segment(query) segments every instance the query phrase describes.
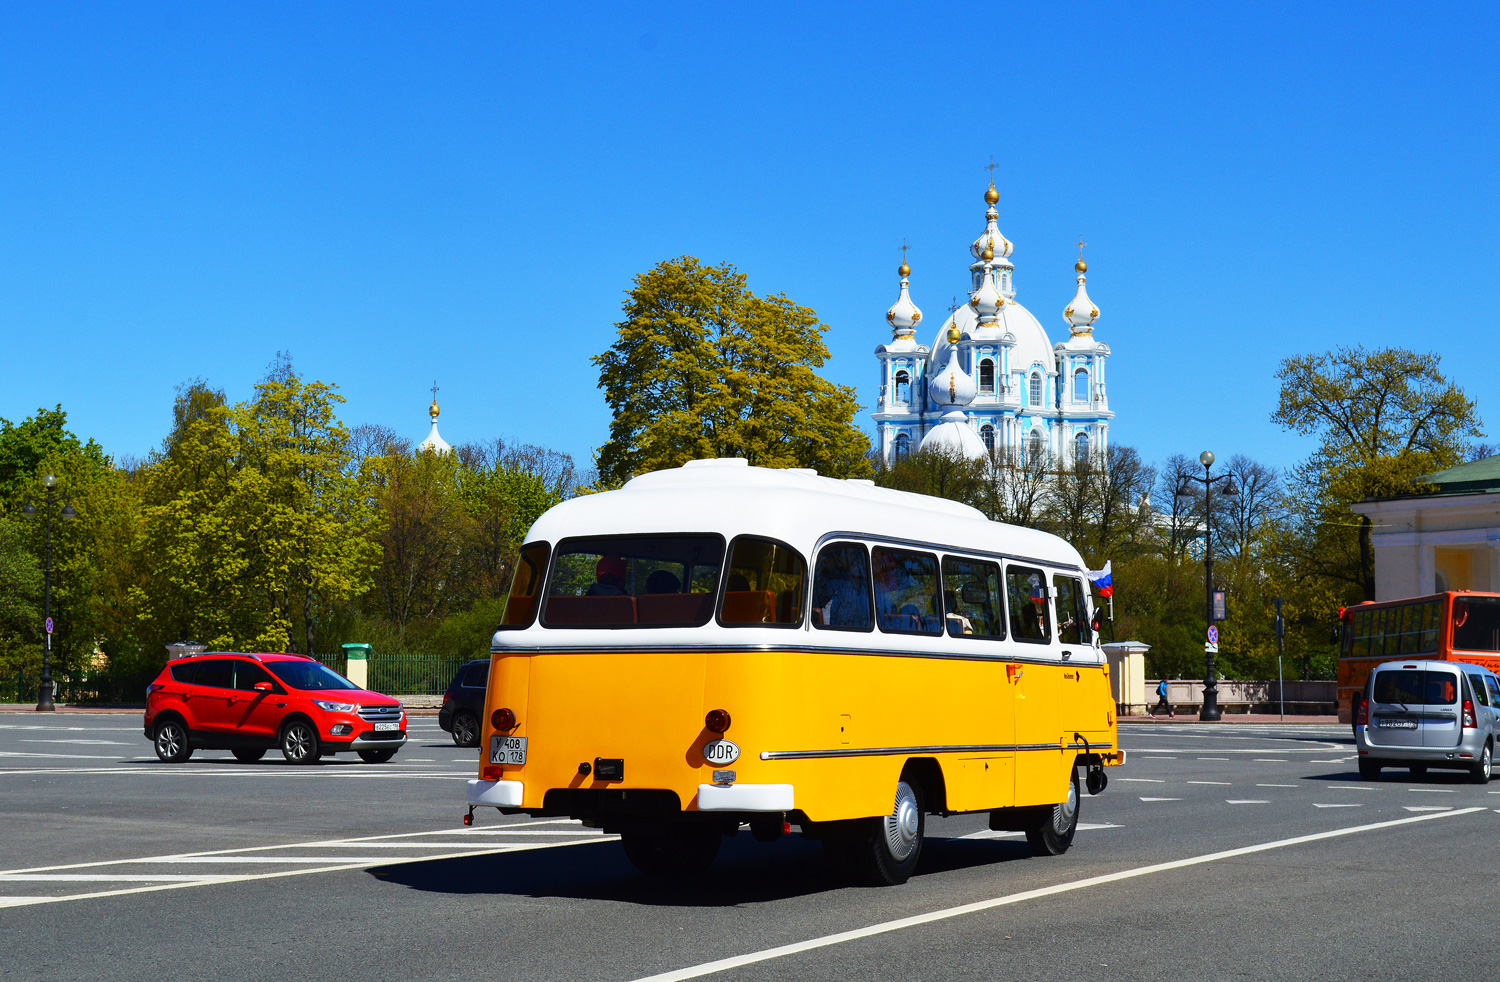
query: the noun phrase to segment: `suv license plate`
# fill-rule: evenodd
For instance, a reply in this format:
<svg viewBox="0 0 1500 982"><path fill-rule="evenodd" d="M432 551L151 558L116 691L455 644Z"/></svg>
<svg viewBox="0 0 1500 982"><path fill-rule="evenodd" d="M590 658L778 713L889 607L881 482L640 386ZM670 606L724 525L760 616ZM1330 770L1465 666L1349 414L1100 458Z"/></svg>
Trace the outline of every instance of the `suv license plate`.
<svg viewBox="0 0 1500 982"><path fill-rule="evenodd" d="M374 731L394 731L399 729L399 723L395 722L375 722L373 726Z"/></svg>
<svg viewBox="0 0 1500 982"><path fill-rule="evenodd" d="M1416 729L1418 725L1415 720L1403 719L1387 719L1380 721L1380 727L1384 729Z"/></svg>
<svg viewBox="0 0 1500 982"><path fill-rule="evenodd" d="M527 738L519 737L506 737L497 735L492 737L490 748L490 764L522 765L526 763L527 747Z"/></svg>

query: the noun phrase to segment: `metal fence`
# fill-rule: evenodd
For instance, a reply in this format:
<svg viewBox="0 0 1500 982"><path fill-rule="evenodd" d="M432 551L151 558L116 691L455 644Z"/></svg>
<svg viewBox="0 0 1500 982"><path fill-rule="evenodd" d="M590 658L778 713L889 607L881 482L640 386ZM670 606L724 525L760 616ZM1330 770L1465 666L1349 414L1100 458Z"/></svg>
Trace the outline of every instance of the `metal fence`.
<svg viewBox="0 0 1500 982"><path fill-rule="evenodd" d="M372 653L368 662L368 687L372 690L394 696L413 695L435 695L443 693L459 667L471 659L466 656L400 653ZM341 653L317 656L319 661L342 674L347 674L346 656Z"/></svg>

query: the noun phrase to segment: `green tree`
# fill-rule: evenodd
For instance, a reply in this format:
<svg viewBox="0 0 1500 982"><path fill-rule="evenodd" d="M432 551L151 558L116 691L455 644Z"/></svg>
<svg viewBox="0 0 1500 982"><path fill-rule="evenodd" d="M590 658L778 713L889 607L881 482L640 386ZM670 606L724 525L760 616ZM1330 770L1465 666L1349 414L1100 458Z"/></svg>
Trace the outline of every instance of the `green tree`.
<svg viewBox="0 0 1500 982"><path fill-rule="evenodd" d="M1470 439L1482 435L1474 403L1440 373L1438 356L1391 348L1372 351L1357 347L1285 359L1277 374L1281 382L1280 401L1272 420L1300 434L1317 436L1318 445L1311 457L1291 473L1291 510L1297 529L1295 551L1306 574L1342 581L1358 588L1362 599L1375 599L1374 564L1369 520L1348 508L1360 500L1411 493L1420 490L1420 476L1460 463Z"/></svg>
<svg viewBox="0 0 1500 982"><path fill-rule="evenodd" d="M690 256L662 262L637 278L626 302L616 341L608 351L593 358L612 416L609 439L596 455L600 487L616 486L638 473L676 466L694 458L740 456L754 465L773 467L812 467L831 477L866 477L868 438L852 424L858 406L851 388L830 384L816 373L829 356L822 336L826 329L812 309L794 304L783 295L758 298L746 288L746 278L730 265L704 266Z"/></svg>

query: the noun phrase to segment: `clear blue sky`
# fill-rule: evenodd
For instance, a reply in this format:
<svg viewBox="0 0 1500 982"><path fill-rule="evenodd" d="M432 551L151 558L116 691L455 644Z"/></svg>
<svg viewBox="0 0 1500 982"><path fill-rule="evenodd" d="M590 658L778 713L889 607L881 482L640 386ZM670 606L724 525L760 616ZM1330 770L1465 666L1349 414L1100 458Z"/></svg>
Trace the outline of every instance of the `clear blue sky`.
<svg viewBox="0 0 1500 982"><path fill-rule="evenodd" d="M1209 448L1290 466L1309 446L1271 425L1279 358L1354 343L1432 349L1500 433L1496 271L1497 15L1495 5L1130 4L652 5L7 3L0 26L0 415L15 420L60 402L77 430L119 455L144 456L166 433L174 386L199 376L243 399L279 349L306 375L339 384L347 423L379 422L420 440L432 381L441 384L442 432L453 444L502 435L564 449L586 464L609 419L588 357L607 348L633 275L678 254L738 264L757 293L784 292L830 324L828 375L873 404L900 242L910 241L913 297L934 319L967 284L967 245L982 229L986 161L998 162L1000 227L1015 244L1017 297L1061 340L1078 235L1085 236L1100 339L1109 343L1113 441L1137 446L1149 460Z"/></svg>

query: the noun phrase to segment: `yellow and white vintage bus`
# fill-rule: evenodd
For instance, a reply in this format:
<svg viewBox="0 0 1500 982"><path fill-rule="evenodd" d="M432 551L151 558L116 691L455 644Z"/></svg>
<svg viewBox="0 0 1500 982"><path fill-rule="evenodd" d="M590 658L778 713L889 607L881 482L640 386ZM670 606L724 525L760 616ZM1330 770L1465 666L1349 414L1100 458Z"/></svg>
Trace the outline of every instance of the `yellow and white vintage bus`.
<svg viewBox="0 0 1500 982"><path fill-rule="evenodd" d="M819 840L835 863L864 883L904 883L919 860L926 815L987 811L992 829L1023 831L1036 854L1066 851L1078 825L1080 768L1095 794L1105 786L1103 767L1122 763L1111 690L1080 554L1056 536L988 521L975 509L950 501L792 470L770 470L720 458L639 476L619 490L571 499L546 512L529 531L501 627L493 639L479 778L468 783L469 818L477 805L538 816L569 816L621 836L629 861L647 873L690 873L710 865L724 836L746 825L762 841L792 831Z"/></svg>

